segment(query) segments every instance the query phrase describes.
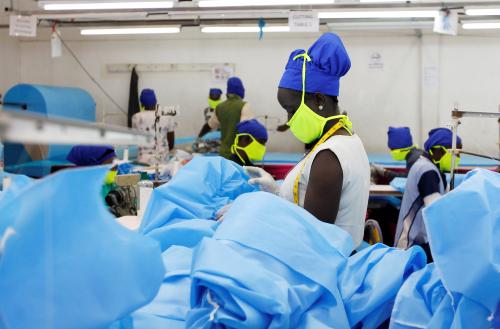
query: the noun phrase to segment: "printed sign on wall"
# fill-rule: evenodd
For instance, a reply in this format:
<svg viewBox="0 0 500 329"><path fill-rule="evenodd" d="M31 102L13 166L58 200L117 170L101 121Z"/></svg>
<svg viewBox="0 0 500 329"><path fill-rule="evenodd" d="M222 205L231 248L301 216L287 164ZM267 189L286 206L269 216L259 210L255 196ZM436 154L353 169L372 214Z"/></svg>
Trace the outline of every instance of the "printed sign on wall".
<svg viewBox="0 0 500 329"><path fill-rule="evenodd" d="M458 15L457 11L447 10L441 10L438 16L436 16L434 23L434 32L436 33L456 36L458 32Z"/></svg>
<svg viewBox="0 0 500 329"><path fill-rule="evenodd" d="M21 37L36 37L37 29L37 18L34 16L10 15L9 34L10 36Z"/></svg>
<svg viewBox="0 0 500 329"><path fill-rule="evenodd" d="M289 27L291 32L319 32L319 18L317 12L309 11L290 11L289 16L289 21L288 19Z"/></svg>
<svg viewBox="0 0 500 329"><path fill-rule="evenodd" d="M232 76L234 76L234 66L232 65L217 65L212 67L212 78L213 82L225 82Z"/></svg>
<svg viewBox="0 0 500 329"><path fill-rule="evenodd" d="M381 54L378 52L373 52L370 57L369 63L368 67L370 68L368 69L383 69L384 67L383 59Z"/></svg>

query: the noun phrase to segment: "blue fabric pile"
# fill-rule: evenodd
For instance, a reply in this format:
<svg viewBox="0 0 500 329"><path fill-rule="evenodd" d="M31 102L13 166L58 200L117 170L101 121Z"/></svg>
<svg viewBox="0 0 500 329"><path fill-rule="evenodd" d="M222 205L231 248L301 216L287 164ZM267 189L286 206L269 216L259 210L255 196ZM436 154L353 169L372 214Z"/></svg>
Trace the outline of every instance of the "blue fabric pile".
<svg viewBox="0 0 500 329"><path fill-rule="evenodd" d="M391 329L429 328L491 328L493 316L500 300L500 230L500 174L484 170L477 170L469 173L462 184L426 209L423 214L435 263L429 265L424 269L415 273L405 282L398 295L391 319Z"/></svg>
<svg viewBox="0 0 500 329"><path fill-rule="evenodd" d="M2 194L0 201L0 329L23 329L30 328L65 329L106 328L112 323L149 302L156 294L164 274L161 252L155 241L138 233L130 231L121 226L106 209L100 196L101 183L110 167L96 167L63 171L39 181L28 182L24 179L16 179L13 185Z"/></svg>
<svg viewBox="0 0 500 329"><path fill-rule="evenodd" d="M346 328L354 327L376 328L389 317L396 294L407 277L415 271L424 267L426 262L423 250L416 248L404 251L379 245L369 247L351 257L353 242L347 233L335 226L320 222L305 210L271 194L262 192L252 193L256 189L246 183L248 178L240 166L218 157L208 158L200 157L194 159L179 172L172 181L154 191L141 227L144 233L160 242L166 271L160 291L153 301L113 327L125 329L166 328ZM218 209L233 202L221 223L211 220Z"/></svg>

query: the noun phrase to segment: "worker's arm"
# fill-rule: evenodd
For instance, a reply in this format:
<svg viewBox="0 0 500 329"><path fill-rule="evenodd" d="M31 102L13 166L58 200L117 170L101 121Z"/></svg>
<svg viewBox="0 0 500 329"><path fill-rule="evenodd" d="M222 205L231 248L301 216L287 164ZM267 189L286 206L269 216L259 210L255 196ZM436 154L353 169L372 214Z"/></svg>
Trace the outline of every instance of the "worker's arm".
<svg viewBox="0 0 500 329"><path fill-rule="evenodd" d="M255 116L252 111L250 106L249 103L245 103L241 111L240 120L240 122L253 119L255 118Z"/></svg>
<svg viewBox="0 0 500 329"><path fill-rule="evenodd" d="M220 123L217 117L217 113L210 118L208 122L208 126L212 129L218 129L220 125Z"/></svg>
<svg viewBox="0 0 500 329"><path fill-rule="evenodd" d="M171 131L167 133L167 139L169 150L172 150L174 148L175 142L175 132L173 131Z"/></svg>
<svg viewBox="0 0 500 329"><path fill-rule="evenodd" d="M418 187L420 196L423 200L425 206L428 206L435 201L441 197L440 188L440 179L438 175L435 171L429 171L422 174L418 183Z"/></svg>
<svg viewBox="0 0 500 329"><path fill-rule="evenodd" d="M316 156L311 167L304 203L304 208L321 221L331 223L335 223L336 218L339 208L343 182L343 172L339 161L336 155L331 150L322 150Z"/></svg>
<svg viewBox="0 0 500 329"><path fill-rule="evenodd" d="M211 131L211 129L208 123L205 123L201 130L200 131L198 135L199 139L200 138L206 134Z"/></svg>

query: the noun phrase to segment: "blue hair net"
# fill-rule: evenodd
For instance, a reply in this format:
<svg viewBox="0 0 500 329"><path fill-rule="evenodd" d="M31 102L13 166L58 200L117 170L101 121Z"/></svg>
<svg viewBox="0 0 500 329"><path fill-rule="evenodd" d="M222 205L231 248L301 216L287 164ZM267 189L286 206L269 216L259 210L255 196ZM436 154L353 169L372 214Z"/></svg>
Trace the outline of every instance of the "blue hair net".
<svg viewBox="0 0 500 329"><path fill-rule="evenodd" d="M306 93L313 93L318 92L332 96L339 96L339 79L349 71L351 64L348 54L339 36L331 33L325 33L310 47L307 53L312 60L306 63ZM298 55L303 54L305 50L299 49L292 52L290 56L283 75L279 85L280 88L285 88L300 91L302 91L302 76L303 58L293 59Z"/></svg>
<svg viewBox="0 0 500 329"><path fill-rule="evenodd" d="M242 81L237 77L232 77L228 79L227 84L227 94L235 94L241 97L242 98L244 98L245 94L245 90Z"/></svg>
<svg viewBox="0 0 500 329"><path fill-rule="evenodd" d="M157 103L157 99L154 90L150 89L143 89L140 96L140 101L142 105L147 107L151 106L155 106Z"/></svg>
<svg viewBox="0 0 500 329"><path fill-rule="evenodd" d="M224 92L221 89L217 88L211 88L209 91L209 95L220 95Z"/></svg>
<svg viewBox="0 0 500 329"><path fill-rule="evenodd" d="M239 134L246 133L251 135L255 138L257 139L268 140L268 134L266 129L260 122L255 119L250 119L252 120L248 120L240 122L236 127L237 131Z"/></svg>
<svg viewBox="0 0 500 329"><path fill-rule="evenodd" d="M115 149L111 146L89 146L79 145L73 147L70 151L67 157L68 161L78 166L86 166L101 165L105 161L112 158L116 157Z"/></svg>
<svg viewBox="0 0 500 329"><path fill-rule="evenodd" d="M424 145L424 147L427 152L432 148L436 146L452 147L452 131L447 128L436 128L429 131L429 136L427 140ZM462 144L461 138L457 134L457 145Z"/></svg>
<svg viewBox="0 0 500 329"><path fill-rule="evenodd" d="M398 149L407 148L413 146L413 142L410 130L408 127L389 127L387 134L388 134L388 148L393 149Z"/></svg>

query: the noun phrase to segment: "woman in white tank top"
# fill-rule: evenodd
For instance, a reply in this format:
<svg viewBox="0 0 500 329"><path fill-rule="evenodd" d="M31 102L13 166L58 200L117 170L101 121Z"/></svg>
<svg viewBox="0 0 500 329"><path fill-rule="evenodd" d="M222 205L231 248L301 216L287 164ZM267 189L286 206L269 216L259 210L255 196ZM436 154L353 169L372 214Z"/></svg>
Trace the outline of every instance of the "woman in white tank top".
<svg viewBox="0 0 500 329"><path fill-rule="evenodd" d="M303 207L320 220L337 225L350 233L356 247L361 243L364 231L364 223L368 200L370 179L370 170L367 156L362 143L358 136L353 132L351 123L347 116L340 114L338 105L339 81L350 69L350 60L340 37L331 33L325 33L306 51L297 49L291 54L279 86L278 101L288 114L288 124L293 134L303 143L315 143L315 147L292 169L285 179L281 187L277 186L272 177L262 169L248 166L247 170L252 177L249 182L260 185L262 189L277 194Z"/></svg>

